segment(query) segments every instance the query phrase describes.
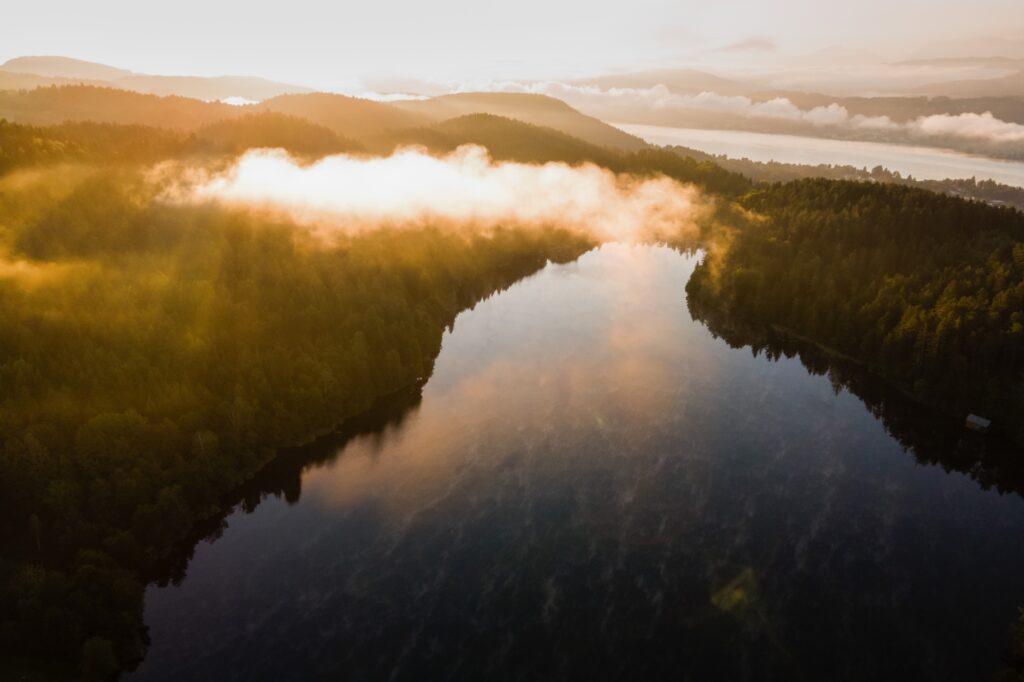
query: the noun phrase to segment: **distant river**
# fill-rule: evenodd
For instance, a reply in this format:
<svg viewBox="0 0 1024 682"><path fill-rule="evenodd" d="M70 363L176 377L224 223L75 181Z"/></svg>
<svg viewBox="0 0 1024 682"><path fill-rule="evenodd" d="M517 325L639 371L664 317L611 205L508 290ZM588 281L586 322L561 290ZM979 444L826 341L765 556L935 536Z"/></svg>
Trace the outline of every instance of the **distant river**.
<svg viewBox="0 0 1024 682"><path fill-rule="evenodd" d="M773 161L784 163L816 165L821 164L846 165L869 169L878 165L920 179L970 178L989 179L1006 184L1024 187L1024 163L998 160L935 148L752 132L727 130L713 130L616 123L616 127L654 144L683 146L713 154L762 162Z"/></svg>
<svg viewBox="0 0 1024 682"><path fill-rule="evenodd" d="M856 388L875 404L872 409L842 386L852 377L770 350L731 346L690 315L684 287L698 259L663 247L609 244L565 265L551 265L462 313L447 334L427 384L339 437L329 438L261 482L232 511L213 541L199 543L178 584L148 588L145 611L152 647L133 680L852 680L990 680L1024 594L1024 500L1018 492L997 492L1014 468L970 455L974 443L957 421L950 430L864 384Z"/></svg>

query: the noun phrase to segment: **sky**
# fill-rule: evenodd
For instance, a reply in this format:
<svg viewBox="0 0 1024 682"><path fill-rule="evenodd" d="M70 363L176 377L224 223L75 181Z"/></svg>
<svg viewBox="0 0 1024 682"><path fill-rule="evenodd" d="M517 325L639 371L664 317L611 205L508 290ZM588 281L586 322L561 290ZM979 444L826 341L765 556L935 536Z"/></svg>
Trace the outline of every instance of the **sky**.
<svg viewBox="0 0 1024 682"><path fill-rule="evenodd" d="M204 75L256 75L327 89L340 88L370 74L436 79L511 78L560 78L651 67L773 62L832 46L874 52L888 59L997 53L1024 58L1024 0L854 0L839 3L820 0L716 0L635 0L611 2L596 0L415 0L376 0L369 2L314 0L262 3L245 0L182 0L154 3L131 0L26 0L6 6L0 29L0 61L20 55L56 54L97 61L145 73Z"/></svg>

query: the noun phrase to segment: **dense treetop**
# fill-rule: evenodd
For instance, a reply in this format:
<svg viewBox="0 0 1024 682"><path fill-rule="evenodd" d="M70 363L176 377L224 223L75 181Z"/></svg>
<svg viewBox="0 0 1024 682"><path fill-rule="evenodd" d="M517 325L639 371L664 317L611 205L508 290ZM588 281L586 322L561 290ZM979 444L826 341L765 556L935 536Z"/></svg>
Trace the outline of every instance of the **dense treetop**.
<svg viewBox="0 0 1024 682"><path fill-rule="evenodd" d="M0 174L18 168L64 163L117 164L155 163L164 159L194 156L234 156L250 148L263 147L282 148L298 156L319 157L331 154L362 151L359 144L328 129L298 118L265 111L216 122L189 133L147 126L86 122L72 122L51 126L29 126L0 120Z"/></svg>
<svg viewBox="0 0 1024 682"><path fill-rule="evenodd" d="M990 417L1013 438L1024 440L1020 417L1024 410L1024 213L896 185L820 180L803 180L753 191L742 203L760 217L727 236L728 247L712 250L687 286L691 296L750 321L779 326L858 359L923 400L962 416L971 412Z"/></svg>

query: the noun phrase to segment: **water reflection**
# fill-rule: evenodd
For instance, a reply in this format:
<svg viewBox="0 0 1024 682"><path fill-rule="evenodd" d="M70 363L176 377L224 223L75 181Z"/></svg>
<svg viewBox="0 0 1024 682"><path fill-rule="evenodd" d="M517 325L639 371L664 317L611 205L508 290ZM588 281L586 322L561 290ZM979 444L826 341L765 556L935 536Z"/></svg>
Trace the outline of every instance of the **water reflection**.
<svg viewBox="0 0 1024 682"><path fill-rule="evenodd" d="M983 435L966 429L962 418L941 413L924 405L848 360L832 355L813 345L766 328L751 327L695 300L687 300L691 315L733 348L749 348L755 357L761 355L774 362L782 358L798 358L810 374L826 376L837 391L847 390L860 399L872 414L880 420L889 434L922 463L940 465L946 470L966 473L986 489L1024 494L1024 451L999 434Z"/></svg>
<svg viewBox="0 0 1024 682"><path fill-rule="evenodd" d="M665 248L609 245L564 266L551 266L459 316L424 388L340 437L282 461L221 526L215 542L198 544L181 584L149 589L146 613L153 644L138 679L877 679L977 679L995 669L1016 604L1024 603L1024 501L984 490L968 477L918 464L855 396L782 354L774 361L724 343L688 314L683 289L696 260Z"/></svg>
<svg viewBox="0 0 1024 682"><path fill-rule="evenodd" d="M403 424L417 410L422 398L420 385L416 385L385 397L364 414L348 420L335 432L322 437L307 445L281 450L273 461L235 492L236 503L227 507L227 512L211 519L197 528L192 538L183 543L149 579L158 586L179 585L184 579L199 542L211 543L219 539L228 527L226 520L233 512L253 513L265 499L283 500L289 505L295 505L301 499L303 471L332 464L349 442L358 439L379 451L393 434L401 431Z"/></svg>
<svg viewBox="0 0 1024 682"><path fill-rule="evenodd" d="M678 402L688 380L670 360L678 355L679 316L658 315L668 291L678 305L680 276L672 270L680 256L670 250L617 246L605 248L605 258L585 258L583 264L552 270L547 277L527 283L489 302L486 321L447 337L433 377L424 389L422 407L382 451L364 439L356 439L333 467L309 472L304 482L307 492L326 504L348 506L374 496L389 511L406 514L482 468L487 476L494 465L494 447L506 447L529 468L579 466L575 458L595 456L590 452L558 447L558 442L577 437L606 438L641 432L653 416L662 413ZM543 461L527 461L539 455Z"/></svg>

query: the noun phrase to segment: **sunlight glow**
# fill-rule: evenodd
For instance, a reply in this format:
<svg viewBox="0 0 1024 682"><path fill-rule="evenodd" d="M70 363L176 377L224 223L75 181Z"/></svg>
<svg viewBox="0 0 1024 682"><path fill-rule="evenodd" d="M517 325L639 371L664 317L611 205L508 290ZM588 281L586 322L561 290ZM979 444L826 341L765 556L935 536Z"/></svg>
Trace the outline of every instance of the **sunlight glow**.
<svg viewBox="0 0 1024 682"><path fill-rule="evenodd" d="M604 239L631 240L641 235L674 234L691 227L706 208L696 189L662 177L646 178L619 175L590 164L571 166L560 162L537 165L493 161L482 147L466 145L445 156L433 156L418 148L405 148L381 159L336 154L304 167L280 150L256 150L243 155L229 171L204 179L185 196L188 201L216 200L229 204L281 210L297 221L350 231L392 225L450 222L486 228L511 223L527 226L559 225L593 233Z"/></svg>

